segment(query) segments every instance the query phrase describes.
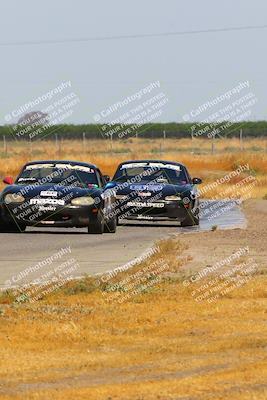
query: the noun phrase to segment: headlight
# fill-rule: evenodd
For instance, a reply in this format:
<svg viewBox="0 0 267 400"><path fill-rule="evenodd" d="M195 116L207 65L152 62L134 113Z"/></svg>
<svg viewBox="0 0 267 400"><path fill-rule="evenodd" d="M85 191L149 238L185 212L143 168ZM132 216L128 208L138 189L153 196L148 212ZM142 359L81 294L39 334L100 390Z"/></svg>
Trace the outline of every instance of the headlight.
<svg viewBox="0 0 267 400"><path fill-rule="evenodd" d="M12 193L14 194L7 194L4 199L5 203L5 204L18 203L22 203L26 200L25 199L21 194Z"/></svg>
<svg viewBox="0 0 267 400"><path fill-rule="evenodd" d="M116 199L118 200L122 200L127 198L127 195L116 195Z"/></svg>
<svg viewBox="0 0 267 400"><path fill-rule="evenodd" d="M93 205L95 202L94 198L93 198L89 196L87 197L79 197L72 200L71 203L73 205L77 205L86 206Z"/></svg>
<svg viewBox="0 0 267 400"><path fill-rule="evenodd" d="M165 200L168 201L177 201L181 200L181 197L180 196L173 195L165 197Z"/></svg>

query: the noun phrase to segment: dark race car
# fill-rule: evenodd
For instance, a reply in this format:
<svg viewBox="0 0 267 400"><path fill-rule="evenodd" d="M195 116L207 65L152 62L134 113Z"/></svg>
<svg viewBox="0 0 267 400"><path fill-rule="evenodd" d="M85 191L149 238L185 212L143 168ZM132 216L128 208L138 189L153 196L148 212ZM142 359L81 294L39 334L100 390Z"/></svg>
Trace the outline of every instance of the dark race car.
<svg viewBox="0 0 267 400"><path fill-rule="evenodd" d="M104 232L116 232L116 217L110 217L111 206L116 200L114 195L104 196L106 183L110 179L102 174L96 165L73 161L37 161L26 164L22 169L15 182L9 176L3 180L8 185L0 195L0 232L24 232L27 226L48 227L88 227L88 233L102 234Z"/></svg>
<svg viewBox="0 0 267 400"><path fill-rule="evenodd" d="M177 221L183 226L199 225L199 198L196 185L203 182L200 178L191 178L185 166L179 163L169 161L153 160L135 160L121 163L118 167L113 179L107 186L112 191L116 194L116 215L118 219L132 220L161 221Z"/></svg>

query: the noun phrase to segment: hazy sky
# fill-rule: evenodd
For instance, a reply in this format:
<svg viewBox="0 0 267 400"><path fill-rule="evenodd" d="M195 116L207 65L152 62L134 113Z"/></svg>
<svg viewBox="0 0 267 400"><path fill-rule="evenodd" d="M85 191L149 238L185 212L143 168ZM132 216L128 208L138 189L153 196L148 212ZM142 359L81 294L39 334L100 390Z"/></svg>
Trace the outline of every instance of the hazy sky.
<svg viewBox="0 0 267 400"><path fill-rule="evenodd" d="M4 116L24 103L41 95L57 86L63 81L71 81L73 91L79 96L80 100L68 122L80 123L85 122L94 122L93 116L117 101L122 100L158 80L169 101L158 121L181 121L183 116L207 101L228 91L243 81L249 81L251 90L257 98L257 102L253 108L251 119L266 119L267 90L267 64L266 47L267 29L254 30L175 36L52 44L24 45L0 45L1 63L0 85L1 89L1 115L0 124L4 124ZM32 0L0 0L1 23L0 28L0 43L70 39L89 37L127 35L236 27L267 24L267 0L201 0L184 1L176 0L133 0L94 1L88 0L48 0L44 1Z"/></svg>

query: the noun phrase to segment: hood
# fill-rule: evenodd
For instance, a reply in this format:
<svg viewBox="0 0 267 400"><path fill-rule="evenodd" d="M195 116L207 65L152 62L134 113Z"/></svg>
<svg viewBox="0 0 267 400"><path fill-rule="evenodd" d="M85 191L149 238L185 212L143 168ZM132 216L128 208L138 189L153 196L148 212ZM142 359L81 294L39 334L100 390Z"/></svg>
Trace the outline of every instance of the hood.
<svg viewBox="0 0 267 400"><path fill-rule="evenodd" d="M6 187L2 193L1 197L9 193L18 193L25 197L26 200L34 197L53 198L62 199L68 196L72 199L76 197L86 196L90 196L95 197L100 196L102 192L100 188L83 188L67 186L63 186L59 184L50 183L43 185L33 185L35 184L27 185L11 185Z"/></svg>
<svg viewBox="0 0 267 400"><path fill-rule="evenodd" d="M140 193L150 193L152 196L161 193L161 198L164 198L165 196L174 195L180 194L184 196L188 194L192 189L193 186L190 184L181 184L177 185L165 183L156 183L143 180L137 183L117 182L111 182L107 185L109 189L115 188L116 194L121 195L127 195L131 192L136 192L136 194Z"/></svg>

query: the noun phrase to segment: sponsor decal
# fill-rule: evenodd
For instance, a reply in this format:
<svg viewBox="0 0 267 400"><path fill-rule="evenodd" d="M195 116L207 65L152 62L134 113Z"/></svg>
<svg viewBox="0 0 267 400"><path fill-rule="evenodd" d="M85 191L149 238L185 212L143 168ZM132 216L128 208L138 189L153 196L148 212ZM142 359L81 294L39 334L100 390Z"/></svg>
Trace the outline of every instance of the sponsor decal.
<svg viewBox="0 0 267 400"><path fill-rule="evenodd" d="M18 182L29 181L36 181L36 178L31 177L25 178L21 177L23 178L19 178L18 181Z"/></svg>
<svg viewBox="0 0 267 400"><path fill-rule="evenodd" d="M154 192L157 191L161 191L163 189L163 185L157 185L149 184L145 185L139 184L135 184L137 185L130 185L130 189L136 191L144 191L146 190Z"/></svg>
<svg viewBox="0 0 267 400"><path fill-rule="evenodd" d="M164 165L164 168L173 170L177 171L181 171L181 167L178 165L177 165L168 164Z"/></svg>
<svg viewBox="0 0 267 400"><path fill-rule="evenodd" d="M33 198L35 199L30 199L30 204L33 205L61 205L61 206L65 205L65 201L62 199L47 199Z"/></svg>
<svg viewBox="0 0 267 400"><path fill-rule="evenodd" d="M153 194L150 192L139 192L136 194L140 197L149 197Z"/></svg>
<svg viewBox="0 0 267 400"><path fill-rule="evenodd" d="M153 220L153 217L151 216L143 215L139 215L138 214L137 219L148 220Z"/></svg>
<svg viewBox="0 0 267 400"><path fill-rule="evenodd" d="M132 207L149 208L164 208L164 203L151 203L145 202L147 203L140 202L136 202L132 201L127 203L127 206Z"/></svg>
<svg viewBox="0 0 267 400"><path fill-rule="evenodd" d="M149 165L146 163L132 163L130 164L123 164L120 169L122 170L125 169L132 168L145 167Z"/></svg>
<svg viewBox="0 0 267 400"><path fill-rule="evenodd" d="M150 167L153 168L161 168L170 169L178 171L181 171L181 169L180 165L170 164L159 163L155 163L151 162L152 163L139 163L123 164L120 169L123 170L123 169L138 168Z"/></svg>
<svg viewBox="0 0 267 400"><path fill-rule="evenodd" d="M33 165L28 165L26 166L26 170L32 170L46 168L52 168L55 166L52 164L31 164Z"/></svg>
<svg viewBox="0 0 267 400"><path fill-rule="evenodd" d="M56 207L50 206L40 206L39 209L39 211L56 211Z"/></svg>
<svg viewBox="0 0 267 400"><path fill-rule="evenodd" d="M89 173L93 173L95 172L94 169L86 166L78 165L63 164L59 163L61 164L56 164L55 167L61 169L65 169L76 170Z"/></svg>
<svg viewBox="0 0 267 400"><path fill-rule="evenodd" d="M89 173L93 173L95 172L94 169L86 166L79 165L75 165L60 163L56 164L34 164L26 166L26 170L44 169L47 168L52 169L50 168L61 169L65 169L76 170Z"/></svg>
<svg viewBox="0 0 267 400"><path fill-rule="evenodd" d="M40 194L40 196L49 197L57 197L58 195L59 194L55 191L41 191Z"/></svg>

